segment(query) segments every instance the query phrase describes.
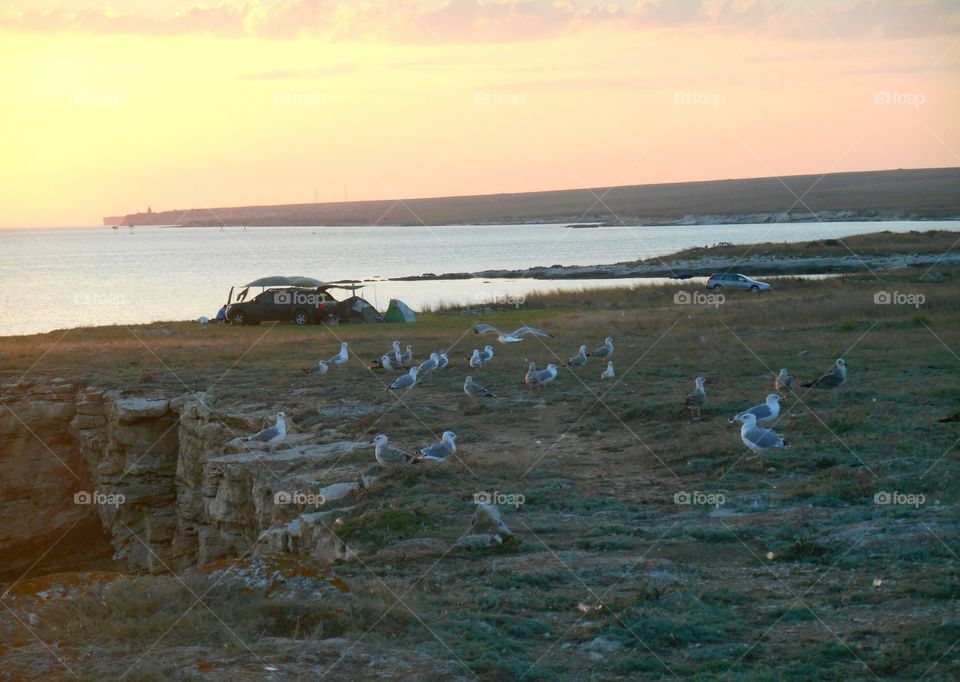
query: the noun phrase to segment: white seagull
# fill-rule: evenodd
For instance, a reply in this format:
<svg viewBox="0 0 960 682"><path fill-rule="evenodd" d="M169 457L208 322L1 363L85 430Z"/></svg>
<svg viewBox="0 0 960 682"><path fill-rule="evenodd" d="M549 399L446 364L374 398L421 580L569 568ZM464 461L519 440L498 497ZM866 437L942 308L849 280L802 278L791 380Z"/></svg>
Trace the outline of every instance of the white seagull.
<svg viewBox="0 0 960 682"><path fill-rule="evenodd" d="M417 382L417 375L420 368L415 366L410 369L408 373L400 376L388 387L388 390L409 389L413 388Z"/></svg>
<svg viewBox="0 0 960 682"><path fill-rule="evenodd" d="M389 354L383 355L380 359L381 365L384 369L391 370L395 370L393 363Z"/></svg>
<svg viewBox="0 0 960 682"><path fill-rule="evenodd" d="M779 395L775 393L771 393L766 398L765 402L750 408L736 415L729 420L730 423L737 421L739 417L745 414L751 414L755 417L757 422L761 424L769 423L777 418L780 412L780 399Z"/></svg>
<svg viewBox="0 0 960 682"><path fill-rule="evenodd" d="M302 370L307 374L319 374L321 375L326 374L329 369L328 363L322 360L318 362L316 366Z"/></svg>
<svg viewBox="0 0 960 682"><path fill-rule="evenodd" d="M483 351L479 352L479 356L484 365L493 360L494 354L494 350L492 346L486 345Z"/></svg>
<svg viewBox="0 0 960 682"><path fill-rule="evenodd" d="M525 326L508 333L503 332L497 328L487 324L476 324L473 329L474 333L479 334L490 332L496 333L500 343L514 343L522 341L525 335L533 335L547 337L552 337L553 335L541 329L533 327Z"/></svg>
<svg viewBox="0 0 960 682"><path fill-rule="evenodd" d="M738 421L742 422L741 433L741 438L744 444L752 451L759 454L770 448L787 448L791 446L784 440L782 436L771 430L756 426L756 416L748 412L737 416Z"/></svg>
<svg viewBox="0 0 960 682"><path fill-rule="evenodd" d="M778 393L781 392L786 393L792 390L794 386L794 377L790 374L786 368L781 368L775 380L775 389Z"/></svg>
<svg viewBox="0 0 960 682"><path fill-rule="evenodd" d="M606 369L601 373L600 377L603 381L603 379L611 379L615 377L614 367L612 361L608 361Z"/></svg>
<svg viewBox="0 0 960 682"><path fill-rule="evenodd" d="M413 350L411 345L407 345L405 350L400 356L400 361L399 359L401 365L408 365L412 362L413 354Z"/></svg>
<svg viewBox="0 0 960 682"><path fill-rule="evenodd" d="M427 360L420 364L418 368L419 373L424 376L433 371L439 367L439 356L437 352L432 352Z"/></svg>
<svg viewBox="0 0 960 682"><path fill-rule="evenodd" d="M700 420L700 412L706 401L706 394L704 388L705 379L702 376L695 379L695 389L685 398L685 403L691 410L693 414L693 419Z"/></svg>
<svg viewBox="0 0 960 682"><path fill-rule="evenodd" d="M439 363L437 369L443 369L447 367L449 363L449 358L446 352L440 352L438 358L439 356Z"/></svg>
<svg viewBox="0 0 960 682"><path fill-rule="evenodd" d="M613 340L612 337L606 337L603 345L587 354L592 357L608 357L612 355L614 350Z"/></svg>
<svg viewBox="0 0 960 682"><path fill-rule="evenodd" d="M800 385L806 388L814 388L825 389L833 391L843 385L846 381L846 364L844 359L841 358L836 361L834 369L813 381Z"/></svg>
<svg viewBox="0 0 960 682"><path fill-rule="evenodd" d="M284 440L286 434L285 423L285 413L281 411L276 414L276 422L275 426L264 429L255 434L248 437L246 441L253 442L258 442L271 445L278 443Z"/></svg>
<svg viewBox="0 0 960 682"><path fill-rule="evenodd" d="M348 342L342 342L339 353L330 358L329 363L335 366L344 365L349 359Z"/></svg>
<svg viewBox="0 0 960 682"><path fill-rule="evenodd" d="M426 447L420 449L420 460L440 462L446 461L449 455L456 451L456 434L451 431L445 431L442 435L441 440Z"/></svg>
<svg viewBox="0 0 960 682"><path fill-rule="evenodd" d="M401 345L399 340L394 340L392 346L393 353L394 359L398 365L402 364L402 360Z"/></svg>
<svg viewBox="0 0 960 682"><path fill-rule="evenodd" d="M531 374L531 384L541 386L556 379L558 374L556 365L551 363L544 370L536 371Z"/></svg>
<svg viewBox="0 0 960 682"><path fill-rule="evenodd" d="M581 345L577 353L568 359L567 366L576 368L584 366L587 362L586 345Z"/></svg>
<svg viewBox="0 0 960 682"><path fill-rule="evenodd" d="M480 352L478 349L474 349L469 360L469 366L474 369L479 369L483 366L483 361L480 356Z"/></svg>

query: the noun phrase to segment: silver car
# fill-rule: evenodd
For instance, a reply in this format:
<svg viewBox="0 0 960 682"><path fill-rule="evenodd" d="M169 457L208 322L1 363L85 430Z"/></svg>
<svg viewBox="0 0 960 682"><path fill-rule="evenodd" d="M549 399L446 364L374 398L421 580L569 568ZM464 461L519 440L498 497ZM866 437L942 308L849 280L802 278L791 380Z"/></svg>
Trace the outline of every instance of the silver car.
<svg viewBox="0 0 960 682"><path fill-rule="evenodd" d="M758 292L771 290L771 285L765 282L755 280L745 275L733 273L718 273L711 276L708 280L706 286L711 289L718 290L723 288L742 289Z"/></svg>

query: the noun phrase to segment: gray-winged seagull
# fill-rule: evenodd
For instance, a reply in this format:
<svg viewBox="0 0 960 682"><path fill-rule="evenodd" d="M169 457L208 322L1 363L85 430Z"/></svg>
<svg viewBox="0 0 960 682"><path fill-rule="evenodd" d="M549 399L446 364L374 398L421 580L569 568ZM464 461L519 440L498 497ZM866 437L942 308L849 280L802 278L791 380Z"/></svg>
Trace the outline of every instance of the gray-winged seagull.
<svg viewBox="0 0 960 682"><path fill-rule="evenodd" d="M464 393L471 398L480 397L496 397L494 394L482 386L474 382L472 376L468 375L465 380L464 387Z"/></svg>
<svg viewBox="0 0 960 682"><path fill-rule="evenodd" d="M456 451L456 434L451 431L445 431L442 435L441 440L419 450L421 460L440 462L447 460L448 456Z"/></svg>
<svg viewBox="0 0 960 682"><path fill-rule="evenodd" d="M552 337L553 335L541 329L528 326L521 327L511 332L507 333L503 332L497 328L487 324L476 324L473 329L475 334L481 334L489 332L497 333L499 343L514 343L522 341L525 335L533 335L547 337Z"/></svg>
<svg viewBox="0 0 960 682"><path fill-rule="evenodd" d="M603 379L611 379L615 377L614 367L612 361L608 361L606 369L601 373L600 378Z"/></svg>
<svg viewBox="0 0 960 682"><path fill-rule="evenodd" d="M802 387L809 388L816 388L830 390L835 390L844 384L846 380L846 364L844 359L842 357L836 361L834 369L826 373L813 381L802 384Z"/></svg>
<svg viewBox="0 0 960 682"><path fill-rule="evenodd" d="M686 396L685 403L691 410L694 419L699 421L701 409L706 404L706 394L704 388L705 379L702 376L695 379L695 390Z"/></svg>
<svg viewBox="0 0 960 682"><path fill-rule="evenodd" d="M790 447L783 437L772 430L759 427L756 424L756 417L752 414L746 413L737 416L738 421L742 422L741 433L741 438L744 444L752 451L759 454L768 449L773 448L786 448Z"/></svg>
<svg viewBox="0 0 960 682"><path fill-rule="evenodd" d="M335 366L343 365L348 361L349 357L348 342L342 342L339 353L330 358L329 363Z"/></svg>
<svg viewBox="0 0 960 682"><path fill-rule="evenodd" d="M416 385L417 379L418 367L412 367L407 374L401 375L388 387L388 390L411 389Z"/></svg>
<svg viewBox="0 0 960 682"><path fill-rule="evenodd" d="M612 355L614 351L613 341L612 337L606 337L603 345L587 354L592 357L608 357Z"/></svg>
<svg viewBox="0 0 960 682"><path fill-rule="evenodd" d="M567 366L574 368L581 367L585 365L587 361L586 345L581 345L578 351L575 355L568 358Z"/></svg>
<svg viewBox="0 0 960 682"><path fill-rule="evenodd" d="M388 445L388 439L386 435L380 434L373 439L370 443L375 445L375 458L381 465L388 466L394 466L408 464L414 462L415 458L402 450Z"/></svg>
<svg viewBox="0 0 960 682"><path fill-rule="evenodd" d="M747 409L740 413L729 419L730 423L737 421L739 417L745 414L752 414L760 424L768 423L774 420L779 416L780 410L780 399L779 395L775 393L770 393L766 398L765 402Z"/></svg>
<svg viewBox="0 0 960 682"><path fill-rule="evenodd" d="M264 429L255 434L248 437L246 441L253 442L258 442L272 445L280 442L284 439L286 434L285 423L285 413L281 411L276 414L276 422L275 426Z"/></svg>

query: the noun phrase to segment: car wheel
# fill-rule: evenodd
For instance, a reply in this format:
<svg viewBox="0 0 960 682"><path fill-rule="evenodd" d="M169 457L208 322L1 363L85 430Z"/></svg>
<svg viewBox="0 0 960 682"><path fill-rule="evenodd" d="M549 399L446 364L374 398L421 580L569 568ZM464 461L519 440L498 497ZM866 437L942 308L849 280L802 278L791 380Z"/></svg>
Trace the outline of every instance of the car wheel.
<svg viewBox="0 0 960 682"><path fill-rule="evenodd" d="M759 287L756 285L751 285L750 290L750 291L755 292L759 292Z"/></svg>
<svg viewBox="0 0 960 682"><path fill-rule="evenodd" d="M294 312L293 320L298 326L302 326L306 325L310 323L310 318L309 313L305 310L300 309Z"/></svg>
<svg viewBox="0 0 960 682"><path fill-rule="evenodd" d="M236 311L231 314L231 323L238 325L243 325L247 324L247 318L244 312L240 311Z"/></svg>
<svg viewBox="0 0 960 682"><path fill-rule="evenodd" d="M718 291L722 289L723 288L721 284L716 284L713 286L713 290Z"/></svg>

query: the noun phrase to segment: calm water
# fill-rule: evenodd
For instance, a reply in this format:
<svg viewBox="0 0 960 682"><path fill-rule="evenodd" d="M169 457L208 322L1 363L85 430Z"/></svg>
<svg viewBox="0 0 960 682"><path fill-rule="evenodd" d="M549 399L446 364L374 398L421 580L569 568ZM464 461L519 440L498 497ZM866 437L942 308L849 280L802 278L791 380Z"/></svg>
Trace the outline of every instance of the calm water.
<svg viewBox="0 0 960 682"><path fill-rule="evenodd" d="M6 303L0 309L0 335L25 334L79 326L194 318L213 315L226 298L229 288L269 274L304 275L324 280L385 278L409 275L548 265L602 264L667 254L685 248L725 241L736 243L802 241L884 230L960 229L960 222L824 223L785 225L723 225L570 229L560 225L405 227L274 227L170 229L160 228L75 228L0 230L0 285ZM391 297L401 298L414 308L441 303L466 303L545 290L634 285L638 280L584 280L560 282L459 280L436 282L376 282L360 294L383 310Z"/></svg>

